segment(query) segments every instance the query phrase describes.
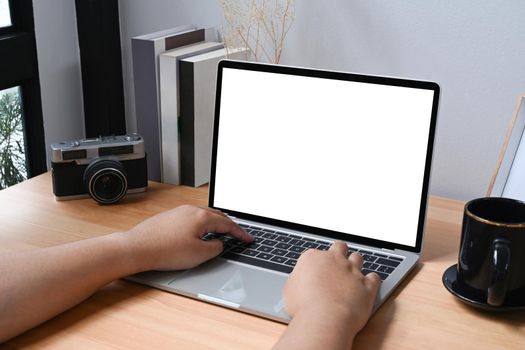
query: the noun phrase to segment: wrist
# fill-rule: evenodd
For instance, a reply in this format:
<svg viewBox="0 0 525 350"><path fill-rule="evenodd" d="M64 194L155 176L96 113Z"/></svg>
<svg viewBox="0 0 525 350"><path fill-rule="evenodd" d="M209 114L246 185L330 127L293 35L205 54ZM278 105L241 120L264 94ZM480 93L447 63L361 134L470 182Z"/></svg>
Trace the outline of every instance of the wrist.
<svg viewBox="0 0 525 350"><path fill-rule="evenodd" d="M350 349L354 339L359 329L356 329L352 314L347 308L327 303L326 305L316 304L311 304L298 310L293 317L286 331L274 348L275 349L300 349L305 350L326 348L327 349Z"/></svg>
<svg viewBox="0 0 525 350"><path fill-rule="evenodd" d="M134 234L130 231L123 232L118 232L111 235L117 244L120 253L119 255L127 273L129 275L153 269L152 268L153 262L150 261L151 255L146 252L147 246L133 239Z"/></svg>
<svg viewBox="0 0 525 350"><path fill-rule="evenodd" d="M297 311L294 316L295 317L299 315L310 315L314 314L320 317L331 318L337 317L336 318L341 321L347 321L352 320L353 316L352 310L346 305L331 300L326 302L312 302L305 306L299 307Z"/></svg>
<svg viewBox="0 0 525 350"><path fill-rule="evenodd" d="M325 330L330 329L330 333L334 332L339 334L332 334L333 336L337 336L348 340L350 345L360 329L356 328L355 317L352 312L347 306L332 303L320 304L309 306L300 310L294 315L293 320L297 319L306 320L310 323L318 323L321 329Z"/></svg>

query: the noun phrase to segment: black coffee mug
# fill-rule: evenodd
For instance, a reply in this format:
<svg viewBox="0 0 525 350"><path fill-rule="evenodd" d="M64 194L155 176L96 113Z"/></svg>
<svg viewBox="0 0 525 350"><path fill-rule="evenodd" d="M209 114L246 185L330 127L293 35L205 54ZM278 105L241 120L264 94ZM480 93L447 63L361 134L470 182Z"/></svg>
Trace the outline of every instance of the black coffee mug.
<svg viewBox="0 0 525 350"><path fill-rule="evenodd" d="M511 299L523 298L525 290L525 203L514 199L494 197L474 199L465 204L458 265L458 283L486 295L486 303L492 306L501 306Z"/></svg>

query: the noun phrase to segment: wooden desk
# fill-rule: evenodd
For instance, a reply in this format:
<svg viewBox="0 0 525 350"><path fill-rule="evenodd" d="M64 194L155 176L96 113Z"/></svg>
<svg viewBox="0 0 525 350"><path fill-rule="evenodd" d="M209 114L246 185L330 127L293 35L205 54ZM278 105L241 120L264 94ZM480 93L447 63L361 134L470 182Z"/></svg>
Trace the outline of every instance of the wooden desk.
<svg viewBox="0 0 525 350"><path fill-rule="evenodd" d="M116 281L103 288L83 303L51 320L7 342L3 347L46 349L87 349L108 348L131 349L270 349L285 329L285 325L217 306L123 281ZM461 303L445 290L441 281L442 272L457 260L462 209L462 202L433 197L430 202L423 257L421 263L389 300L379 309L356 339L354 349L525 349L525 313L491 314L475 310ZM56 202L52 193L50 174L45 174L0 192L0 251L18 251L59 244L127 229L153 214L184 203L206 205L207 188L196 189L151 183L148 192L138 197L126 198L122 204L113 206L100 206L90 199L65 202Z"/></svg>

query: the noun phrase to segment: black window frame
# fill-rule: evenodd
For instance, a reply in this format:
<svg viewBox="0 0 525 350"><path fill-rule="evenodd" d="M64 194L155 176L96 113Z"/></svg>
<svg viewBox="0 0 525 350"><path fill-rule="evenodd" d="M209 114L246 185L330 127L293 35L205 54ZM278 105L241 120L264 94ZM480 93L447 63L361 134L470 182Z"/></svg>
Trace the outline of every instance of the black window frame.
<svg viewBox="0 0 525 350"><path fill-rule="evenodd" d="M19 86L21 94L24 130L27 174L28 179L47 171L44 130L40 87L34 21L32 0L9 0L12 26L0 28L0 90Z"/></svg>
<svg viewBox="0 0 525 350"><path fill-rule="evenodd" d="M122 65L118 0L75 0L76 15L81 69L85 127L86 137L94 137L126 134L126 128Z"/></svg>
<svg viewBox="0 0 525 350"><path fill-rule="evenodd" d="M10 9L11 25L9 26L4 27L0 28L0 36L7 34L13 33L16 29L16 23L20 23L20 21L18 11L16 5L15 7L16 1L14 0L8 0L8 6Z"/></svg>

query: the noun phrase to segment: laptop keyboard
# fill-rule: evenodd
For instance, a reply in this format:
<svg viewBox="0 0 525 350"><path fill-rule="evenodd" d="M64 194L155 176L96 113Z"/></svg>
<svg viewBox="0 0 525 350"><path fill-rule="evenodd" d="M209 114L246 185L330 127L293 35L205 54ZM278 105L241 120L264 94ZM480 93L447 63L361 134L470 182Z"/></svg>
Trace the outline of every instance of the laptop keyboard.
<svg viewBox="0 0 525 350"><path fill-rule="evenodd" d="M224 252L220 255L224 258L241 262L260 267L287 273L291 273L301 254L308 249L314 249L325 250L329 249L331 243L326 241L318 240L254 226L240 224L240 226L254 237L254 242L247 244L239 241L229 236L222 236L211 234L206 235L203 239L207 240L217 238L223 241L224 245ZM403 259L399 257L349 246L349 253L356 252L360 253L363 257L363 266L362 273L365 275L370 272L375 272L380 276L381 280L385 280L395 269L399 265Z"/></svg>

